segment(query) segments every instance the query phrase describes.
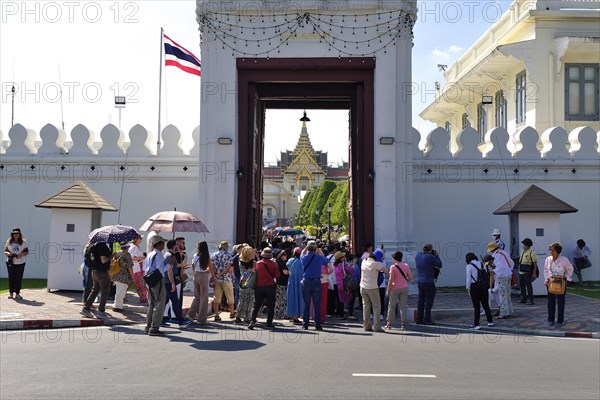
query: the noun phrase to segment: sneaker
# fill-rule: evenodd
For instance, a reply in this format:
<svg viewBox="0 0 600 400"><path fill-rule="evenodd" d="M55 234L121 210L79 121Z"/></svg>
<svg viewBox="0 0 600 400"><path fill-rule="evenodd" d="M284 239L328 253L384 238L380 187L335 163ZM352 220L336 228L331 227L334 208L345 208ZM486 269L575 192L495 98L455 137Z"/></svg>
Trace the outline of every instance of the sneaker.
<svg viewBox="0 0 600 400"><path fill-rule="evenodd" d="M253 321L252 323L251 321L248 327L249 330L253 330L256 324L257 323Z"/></svg>
<svg viewBox="0 0 600 400"><path fill-rule="evenodd" d="M384 333L387 332L383 329L378 329L374 330L374 332Z"/></svg>
<svg viewBox="0 0 600 400"><path fill-rule="evenodd" d="M565 325L565 324L564 320L563 322L559 322L555 323L555 327L558 328L559 328Z"/></svg>
<svg viewBox="0 0 600 400"><path fill-rule="evenodd" d="M144 334L148 335L149 333L150 328L147 326L144 328Z"/></svg>
<svg viewBox="0 0 600 400"><path fill-rule="evenodd" d="M481 311L480 314L480 316L484 316L485 315L485 311Z"/></svg>
<svg viewBox="0 0 600 400"><path fill-rule="evenodd" d="M401 331L406 331L407 329L408 328L404 325L401 325L400 330Z"/></svg>
<svg viewBox="0 0 600 400"><path fill-rule="evenodd" d="M365 328L364 331L369 332L373 332L373 329L371 328Z"/></svg>
<svg viewBox="0 0 600 400"><path fill-rule="evenodd" d="M275 329L274 328L273 324L267 324L266 327L266 329L271 330Z"/></svg>
<svg viewBox="0 0 600 400"><path fill-rule="evenodd" d="M15 297L16 300L22 300L23 298L20 294L16 294Z"/></svg>
<svg viewBox="0 0 600 400"><path fill-rule="evenodd" d="M84 307L81 312L81 314L87 317L92 317L93 315L90 308L86 308Z"/></svg>
<svg viewBox="0 0 600 400"><path fill-rule="evenodd" d="M552 327L556 324L552 321L548 321L547 324L549 327Z"/></svg>
<svg viewBox="0 0 600 400"><path fill-rule="evenodd" d="M170 323L163 321L160 326L163 327L170 327Z"/></svg>
<svg viewBox="0 0 600 400"><path fill-rule="evenodd" d="M149 336L164 336L164 332L163 332L158 329L150 329L148 333Z"/></svg>
<svg viewBox="0 0 600 400"><path fill-rule="evenodd" d="M392 328L392 326L391 325L387 325L382 328L386 330L391 330Z"/></svg>
<svg viewBox="0 0 600 400"><path fill-rule="evenodd" d="M528 305L534 305L535 303L531 301L530 301L524 304Z"/></svg>
<svg viewBox="0 0 600 400"><path fill-rule="evenodd" d="M320 326L318 326L314 329L317 331L323 331L323 328Z"/></svg>
<svg viewBox="0 0 600 400"><path fill-rule="evenodd" d="M14 299L14 297L12 293L10 293L8 297L8 299Z"/></svg>
<svg viewBox="0 0 600 400"><path fill-rule="evenodd" d="M124 312L124 310L120 308L113 308L112 311L122 313Z"/></svg>
<svg viewBox="0 0 600 400"><path fill-rule="evenodd" d="M180 323L179 322L179 327L180 329L185 328L191 324L193 322L189 320L185 320Z"/></svg>
<svg viewBox="0 0 600 400"><path fill-rule="evenodd" d="M171 324L176 324L180 322L175 318L172 318L167 321L167 322Z"/></svg>
<svg viewBox="0 0 600 400"><path fill-rule="evenodd" d="M470 327L469 325L469 329L474 330L479 330L482 328L478 325L471 325Z"/></svg>
<svg viewBox="0 0 600 400"><path fill-rule="evenodd" d="M107 318L108 316L108 314L104 311L98 311L96 314L97 317L100 318Z"/></svg>
<svg viewBox="0 0 600 400"><path fill-rule="evenodd" d="M302 330L308 330L308 326L302 326Z"/></svg>
<svg viewBox="0 0 600 400"><path fill-rule="evenodd" d="M235 324L241 324L244 322L239 318L235 318L234 323Z"/></svg>
<svg viewBox="0 0 600 400"><path fill-rule="evenodd" d="M490 322L486 325L489 327L494 327L496 324L494 322Z"/></svg>

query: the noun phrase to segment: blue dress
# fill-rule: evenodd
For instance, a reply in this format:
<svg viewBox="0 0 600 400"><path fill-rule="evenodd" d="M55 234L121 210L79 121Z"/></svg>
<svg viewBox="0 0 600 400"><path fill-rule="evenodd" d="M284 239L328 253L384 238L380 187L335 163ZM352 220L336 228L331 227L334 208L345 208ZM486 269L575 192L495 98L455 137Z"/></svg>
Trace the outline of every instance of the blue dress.
<svg viewBox="0 0 600 400"><path fill-rule="evenodd" d="M290 317L297 317L303 315L304 305L301 282L303 277L303 272L302 265L299 258L292 258L287 262L287 266L290 272L287 290L287 315Z"/></svg>

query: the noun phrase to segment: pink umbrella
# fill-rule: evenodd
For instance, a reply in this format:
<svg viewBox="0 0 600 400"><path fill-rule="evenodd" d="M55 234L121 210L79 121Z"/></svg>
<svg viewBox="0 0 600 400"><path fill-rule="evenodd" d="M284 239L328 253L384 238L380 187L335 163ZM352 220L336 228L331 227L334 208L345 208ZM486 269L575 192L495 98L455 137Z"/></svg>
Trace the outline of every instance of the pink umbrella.
<svg viewBox="0 0 600 400"><path fill-rule="evenodd" d="M174 211L164 211L156 214L151 217L141 226L139 230L144 231L154 231L177 232L187 232L208 233L209 231L205 225L196 217L189 213Z"/></svg>

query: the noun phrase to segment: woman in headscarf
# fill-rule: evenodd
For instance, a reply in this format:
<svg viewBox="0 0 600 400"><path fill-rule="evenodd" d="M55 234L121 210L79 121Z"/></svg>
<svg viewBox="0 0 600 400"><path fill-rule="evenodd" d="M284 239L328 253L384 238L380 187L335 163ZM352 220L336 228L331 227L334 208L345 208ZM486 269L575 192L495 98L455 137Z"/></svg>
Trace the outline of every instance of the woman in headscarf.
<svg viewBox="0 0 600 400"><path fill-rule="evenodd" d="M289 271L289 276L287 290L287 315L293 323L300 323L299 317L303 315L304 304L301 281L303 277L303 269L300 260L300 256L302 251L300 247L296 247L293 252L293 257L287 263L287 267Z"/></svg>

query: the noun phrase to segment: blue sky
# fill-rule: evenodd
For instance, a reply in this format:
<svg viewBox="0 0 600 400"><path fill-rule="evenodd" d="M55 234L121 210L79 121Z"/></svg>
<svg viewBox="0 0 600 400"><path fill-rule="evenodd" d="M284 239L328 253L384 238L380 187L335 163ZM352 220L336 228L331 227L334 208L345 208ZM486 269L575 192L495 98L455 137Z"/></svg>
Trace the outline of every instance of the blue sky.
<svg viewBox="0 0 600 400"><path fill-rule="evenodd" d="M118 112L114 107L114 95L128 96L128 104L122 112L122 128L126 131L138 123L155 132L157 128L158 66L160 27L174 40L198 55L198 28L195 18L195 1L95 1L72 2L38 1L27 2L1 1L0 46L0 129L6 137L11 124L11 104L10 87L16 81L15 121L39 132L46 122L61 126L60 90L62 89L62 112L67 133L80 122L98 133L108 122L118 125ZM420 12L416 26L413 53L413 81L420 87L413 99L413 125L424 132L433 126L418 119L418 114L433 98L435 81L444 82L436 64L451 64L509 7L510 1L418 1ZM169 66L165 71L163 119L163 127L170 123L189 134L198 123L200 80ZM327 114L313 111L309 128L314 147L329 152L331 162L347 159L347 113L341 112ZM265 161L274 161L281 150L292 149L300 131L300 110L267 114Z"/></svg>

